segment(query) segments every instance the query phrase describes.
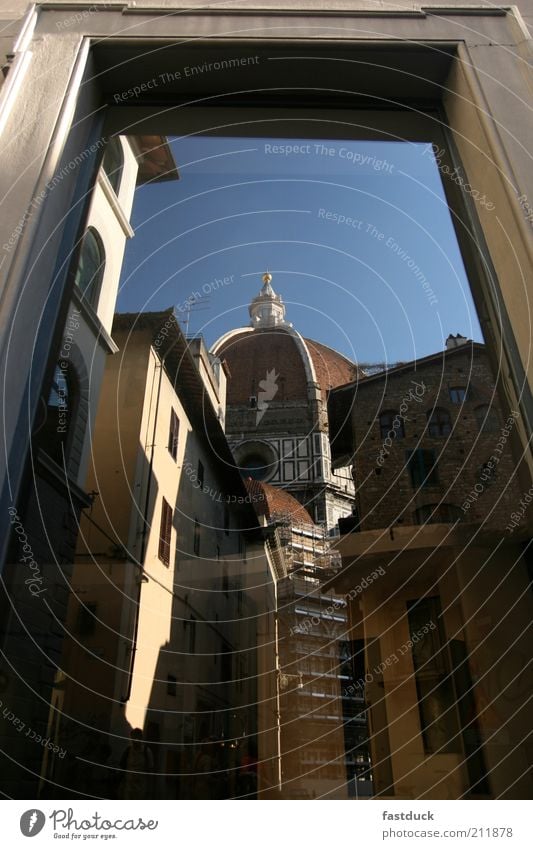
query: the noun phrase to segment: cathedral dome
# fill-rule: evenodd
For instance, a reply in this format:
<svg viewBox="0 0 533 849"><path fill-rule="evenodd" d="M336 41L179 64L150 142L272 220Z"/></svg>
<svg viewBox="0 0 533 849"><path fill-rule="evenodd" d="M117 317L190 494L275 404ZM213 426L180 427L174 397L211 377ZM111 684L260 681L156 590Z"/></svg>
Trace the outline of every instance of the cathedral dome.
<svg viewBox="0 0 533 849"><path fill-rule="evenodd" d="M269 521L288 519L292 525L314 525L313 519L305 508L288 492L280 488L252 478L246 478L245 484L258 516L264 516Z"/></svg>
<svg viewBox="0 0 533 849"><path fill-rule="evenodd" d="M251 398L259 398L264 380L270 381L274 401L306 401L310 399L309 386L319 389L324 400L329 389L354 381L360 373L358 367L345 356L324 344L302 337L285 319L285 306L280 296L275 293L271 285L271 275L264 275L262 290L252 301L249 309L252 326L239 328L226 334L215 343L212 353L225 361L229 369L227 396L227 405L248 405Z"/></svg>
<svg viewBox="0 0 533 849"><path fill-rule="evenodd" d="M252 478L270 488L262 490L267 500L290 498L283 509L267 505L271 511L298 514L303 524L315 523L332 531L340 517L351 515L354 503L355 489L350 469L332 469L327 398L329 390L354 381L363 374L351 360L326 345L303 337L285 318L285 303L273 289L271 274L266 274L260 291L250 304L251 325L230 331L216 342L211 353L224 364L224 372L227 377L226 392L225 431L238 469L245 480Z"/></svg>

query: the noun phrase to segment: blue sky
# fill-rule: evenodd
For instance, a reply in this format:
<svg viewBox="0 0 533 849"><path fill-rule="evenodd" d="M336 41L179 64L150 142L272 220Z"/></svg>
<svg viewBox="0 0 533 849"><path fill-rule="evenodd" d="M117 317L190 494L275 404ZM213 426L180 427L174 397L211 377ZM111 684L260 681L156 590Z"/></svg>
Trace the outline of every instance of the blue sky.
<svg viewBox="0 0 533 849"><path fill-rule="evenodd" d="M140 187L136 194L132 223L136 234L127 247L117 308L121 311L142 311L184 306L195 292L206 296L206 302L191 311L189 332L203 334L209 346L226 330L249 324L248 305L261 286L261 276L267 268L273 275L273 285L286 302L286 317L301 334L329 345L361 363L408 360L441 350L448 333L459 333L482 342L481 333L434 157L427 145L398 142L360 142L242 138L188 137L169 140L182 178L176 182Z"/></svg>

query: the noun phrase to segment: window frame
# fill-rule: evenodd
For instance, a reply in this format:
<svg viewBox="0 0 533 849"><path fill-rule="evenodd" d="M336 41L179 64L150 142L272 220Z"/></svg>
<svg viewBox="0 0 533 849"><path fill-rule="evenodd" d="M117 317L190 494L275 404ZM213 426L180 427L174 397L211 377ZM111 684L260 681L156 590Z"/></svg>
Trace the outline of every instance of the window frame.
<svg viewBox="0 0 533 849"><path fill-rule="evenodd" d="M451 415L449 411L446 407L436 406L426 412L427 426L427 432L429 437L438 439L445 438L451 435L453 428L453 423ZM446 432L443 432L446 428Z"/></svg>
<svg viewBox="0 0 533 849"><path fill-rule="evenodd" d="M405 431L403 418L400 415L399 411L390 409L388 409L383 411L379 414L378 421L380 429L380 437L384 440L392 433L392 439L401 439L405 438ZM390 425L385 425L382 420L386 417L390 418ZM395 429L394 424L395 420L398 420L399 426Z"/></svg>
<svg viewBox="0 0 533 849"><path fill-rule="evenodd" d="M41 178L48 179L50 167L58 174L75 152L79 155L87 146L87 113L81 111L85 102L79 95L80 76L73 68L85 73L83 93L110 108L95 110L89 138L96 143L88 147L92 154L54 190L54 207L50 209L48 197L32 218L45 223L43 238L31 241L26 266L34 268L35 282L33 303L25 313L23 327L15 326L13 308L5 317L13 343L27 339L29 333L36 343L32 357L35 364L34 380L44 382L46 369L52 368L53 346L60 328L56 327L52 336L48 324L41 330L39 322L49 298L52 309L69 297L66 285L67 270L58 275L55 286L51 287L50 249L42 252L42 243L48 243L53 251L63 237L58 223L68 220L81 221L84 213L82 204L72 206L72 187L77 183L78 199L85 191L88 205L95 165L100 165L101 152L98 143L103 127L107 135L125 132L131 124L130 111L134 109L135 121L141 108L142 131L170 134L175 125L161 124L155 93L146 92L142 106L116 103L108 92L121 90L130 82L135 82L134 72L126 79L122 78L123 68L100 54L110 42L94 39L94 32L120 30L119 10L103 7L95 12L90 24L81 24L78 48L68 60L68 81L57 78L55 106L40 128L49 135L58 128L57 143L43 166L27 182L34 187ZM437 83L433 88L430 100L441 120L430 114L424 117L432 132L420 132L418 113L410 116L403 138L446 144L442 155L446 166L443 179L447 200L456 221L468 221L468 227L456 227L459 247L474 294L492 323L494 336L487 341L494 366L500 365L504 374L509 375L512 397L502 394L504 416L510 404L519 410L521 418L520 444L527 453L525 461L530 472L533 467L531 448L523 437L533 428L533 398L527 378L527 349L514 324L519 317L519 296L521 281L500 271L499 231L495 234L491 228L482 229L480 217L473 199L452 178L454 166L464 168L466 179L474 179L477 158L460 131L464 96ZM464 26L453 15L438 20L414 18L405 26L414 41L398 46L397 23L393 14L386 13L382 18L383 29L379 47L393 43L396 48L407 51L413 42L423 53L417 58L431 68L435 59L434 38L436 25L438 37L457 51L450 58L449 72L461 72L467 90L475 93L466 102L472 113L488 100L498 116L502 105L487 89L485 96L474 67L463 61L469 42L464 40ZM6 418L6 443L13 452L13 485L18 492L24 468L25 450L17 435L18 421L13 415ZM479 15L477 28L493 40L496 29L503 44L507 39L513 19L509 13L497 18L489 10ZM194 11L188 10L184 15L166 21L165 40L182 49L183 29L197 24ZM22 113L23 104L41 91L33 78L26 75L15 94L12 117ZM153 26L160 27L156 15L149 14L138 30L132 49L140 56L153 37ZM56 32L58 10L43 7L35 24L35 34ZM327 30L327 19L310 12L310 19L317 24L310 43L320 47L325 39L332 39ZM498 174L496 166L490 161L475 184L480 191L489 193ZM29 208L34 190L24 186L15 199L14 220L20 219L24 210ZM38 163L38 135L21 141L28 162ZM54 60L61 55L61 33L50 38L48 53ZM516 221L515 196L503 198L503 214ZM9 388L17 410L26 389L13 381ZM299 39L288 38L282 50L299 55L302 49ZM491 118L480 130L488 150L493 141ZM72 122L63 120L56 124L56 106L65 118L75 98L77 102ZM391 123L388 115L385 124L389 133L404 127L402 114ZM215 38L207 38L205 43L227 50L240 43L235 38L219 47ZM516 228L521 247L526 248L526 224ZM11 119L6 131L8 140L15 139L17 123ZM258 50L271 49L267 39L261 38L252 46ZM91 70L93 61L101 62L105 72L95 76ZM159 116L156 127L145 112L150 108ZM374 48L372 39L361 38L362 49ZM30 403L29 419L33 420L38 394ZM334 48L341 50L345 43L341 37L334 39ZM21 290L25 284L21 272L14 284ZM505 78L511 80L516 67L510 64ZM219 90L214 86L207 89L207 95L219 95ZM26 369L30 358L21 356L21 365ZM257 12L250 11L253 20L262 20ZM397 69L391 68L386 73L399 77ZM286 13L279 11L279 21L287 20ZM11 225L6 225L4 239L9 236ZM338 21L349 22L349 17L342 14ZM513 176L508 164L505 170L510 180ZM157 68L165 71L163 58ZM349 107L359 106L355 97ZM409 90L406 86L405 97L409 101ZM102 78L108 82L103 89Z"/></svg>
<svg viewBox="0 0 533 849"><path fill-rule="evenodd" d="M51 383L46 402L43 401L45 409L45 419L34 432L37 446L53 461L63 469L63 459L66 467L69 471L69 462L80 402L80 382L78 372L71 358L67 360L58 360L54 369ZM59 371L63 377L67 392L62 394L66 401L63 405L56 376ZM52 411L57 409L57 421L54 426L54 434L50 426ZM65 425L61 425L59 406L65 406ZM59 403L55 406L49 403L54 391L57 391ZM64 438L60 438L60 434L64 434ZM58 430L64 426L65 430Z"/></svg>
<svg viewBox="0 0 533 849"><path fill-rule="evenodd" d="M98 308L106 266L107 257L103 240L98 230L92 224L86 228L81 240L80 249L75 275L75 285L84 304L96 312ZM88 242L89 237L93 238L100 257L99 263L89 282L83 289L78 279L81 274L83 254L85 248Z"/></svg>
<svg viewBox="0 0 533 849"><path fill-rule="evenodd" d="M159 536L158 555L159 560L168 568L170 564L173 513L172 508L168 501L162 496Z"/></svg>
<svg viewBox="0 0 533 849"><path fill-rule="evenodd" d="M174 461L177 461L178 446L179 440L180 421L174 408L172 406L170 417L168 443L167 448Z"/></svg>
<svg viewBox="0 0 533 849"><path fill-rule="evenodd" d="M439 486L439 477L436 453L435 449L421 448L416 448L406 450L406 467L410 477L411 486L416 490L429 488ZM424 455L430 455L431 453L433 461L430 467L425 461ZM415 465L414 460L415 457L420 458ZM417 469L415 474L412 469ZM420 476L419 483L416 482Z"/></svg>
<svg viewBox="0 0 533 849"><path fill-rule="evenodd" d="M491 434L498 433L501 425L497 410L495 408L492 404L485 403L478 405L474 408L474 415L478 429L480 434ZM485 414L480 422L480 410L484 410Z"/></svg>
<svg viewBox="0 0 533 849"><path fill-rule="evenodd" d="M102 159L101 168L107 179L114 193L118 197L119 193L124 171L125 160L123 147L119 135L114 135L108 142ZM106 157L112 149L119 151L119 166L110 172L106 168ZM118 173L118 177L114 176Z"/></svg>
<svg viewBox="0 0 533 849"><path fill-rule="evenodd" d="M449 398L450 402L454 404L459 405L463 404L468 398L468 387L462 386L450 386L448 389ZM458 400L454 399L453 393L457 393L459 392L464 393L462 398Z"/></svg>

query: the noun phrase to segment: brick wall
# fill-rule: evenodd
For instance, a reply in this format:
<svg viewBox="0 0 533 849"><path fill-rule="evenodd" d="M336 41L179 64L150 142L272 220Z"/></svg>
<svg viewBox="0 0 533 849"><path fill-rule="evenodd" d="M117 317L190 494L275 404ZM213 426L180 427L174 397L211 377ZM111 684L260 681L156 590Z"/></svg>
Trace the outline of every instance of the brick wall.
<svg viewBox="0 0 533 849"><path fill-rule="evenodd" d="M359 383L353 410L355 449L354 461L357 496L363 531L398 524L417 524L414 515L417 508L437 504L454 505L457 517L465 521L483 523L487 529L504 529L520 498L521 490L516 478L516 463L511 449L514 420L503 413L495 389L495 383L483 345L466 344L463 349L444 353L415 365ZM437 480L413 485L406 457L408 450L427 449L435 452ZM427 414L437 406L448 412L451 420L450 435L430 435ZM384 438L381 433L379 415L385 410L398 412L395 438ZM481 429L478 420L479 408L484 405L491 408L492 425ZM466 399L458 404L451 400L450 389L463 386L466 390ZM403 423L404 435L398 433Z"/></svg>

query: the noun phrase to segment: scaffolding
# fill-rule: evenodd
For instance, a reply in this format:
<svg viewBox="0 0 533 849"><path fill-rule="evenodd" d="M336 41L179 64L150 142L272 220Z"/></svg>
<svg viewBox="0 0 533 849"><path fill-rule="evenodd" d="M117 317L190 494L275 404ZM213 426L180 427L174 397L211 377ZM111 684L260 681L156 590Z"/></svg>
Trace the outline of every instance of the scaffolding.
<svg viewBox="0 0 533 849"><path fill-rule="evenodd" d="M319 581L331 576L340 568L341 562L340 554L333 546L333 541L323 526L295 521L293 516L289 513L278 512L271 515L270 522L273 529L272 548L282 547L287 570L285 574L298 573L315 579Z"/></svg>

